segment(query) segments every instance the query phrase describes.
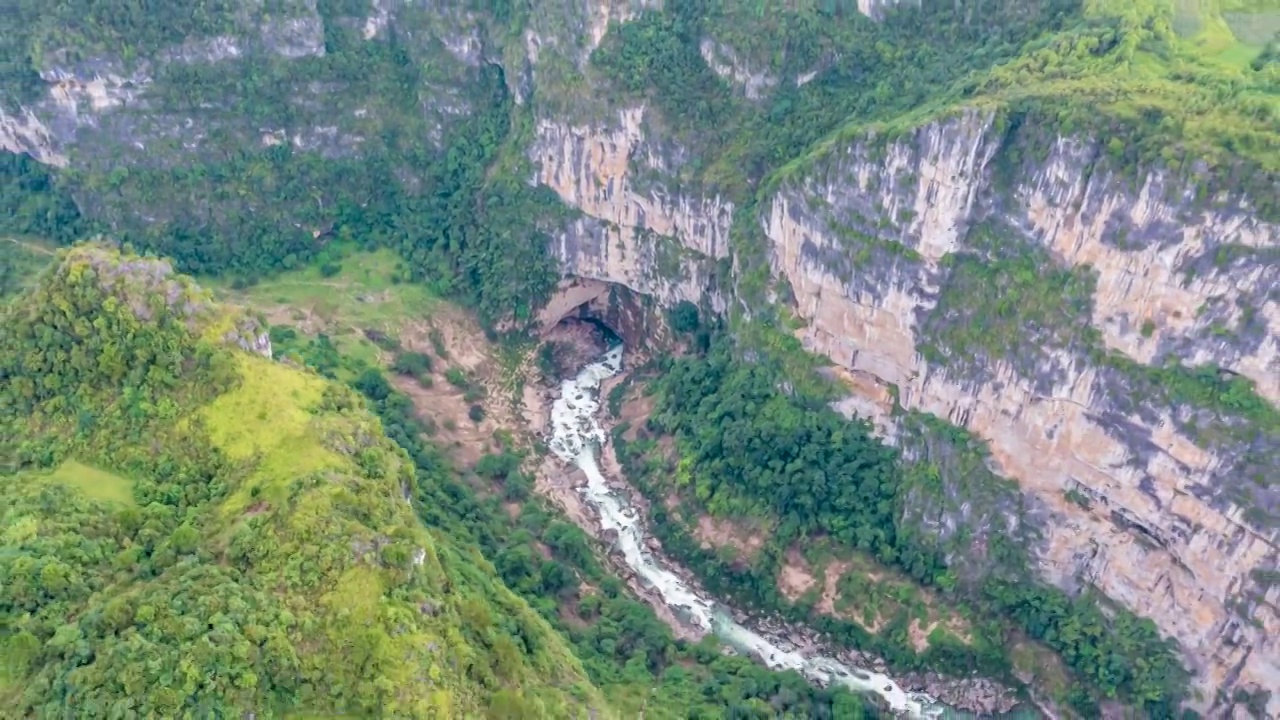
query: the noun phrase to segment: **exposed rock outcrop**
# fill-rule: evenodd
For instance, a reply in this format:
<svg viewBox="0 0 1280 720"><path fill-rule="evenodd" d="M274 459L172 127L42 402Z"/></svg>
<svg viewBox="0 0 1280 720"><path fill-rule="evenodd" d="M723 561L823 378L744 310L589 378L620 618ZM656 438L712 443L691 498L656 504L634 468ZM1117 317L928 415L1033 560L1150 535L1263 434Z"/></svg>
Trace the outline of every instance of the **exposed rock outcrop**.
<svg viewBox="0 0 1280 720"><path fill-rule="evenodd" d="M993 525L1035 524L1041 537L1032 549L1042 576L1071 590L1088 584L1155 622L1178 642L1209 707L1216 690L1280 688L1280 585L1264 583L1280 564L1276 545L1280 494L1266 482L1280 475L1280 440L1234 413L1231 397L1220 414L1177 394L1164 364L1214 365L1252 382L1272 413L1280 400L1280 228L1255 216L1249 196L1210 191L1158 167L1122 173L1097 139L1014 131L986 112L970 111L891 137L864 134L831 141L757 204L758 222L778 295L806 325L798 333L805 346L830 358L852 394L837 407L869 417L887 438L905 443L894 405L943 417L987 442L999 473L1016 480L1036 513ZM734 294L733 203L680 183L696 152L667 139L644 105L619 107L580 78L610 25L660 3L616 0L542 2L515 42L495 44L480 16L462 7L373 0L364 16L334 19L368 43L396 42L422 74L417 96L400 106L367 85L366 78L293 76L267 91L234 81L246 67L304 66L326 55L326 22L313 2L294 3L280 17L238 16L236 33L187 40L133 58L97 57L72 62L51 47L41 60L41 95L23 107L0 106L0 147L94 176L96 189L76 197L111 223L131 212L156 225L181 209L213 224L262 211L261 198L193 196L192 207L136 205L138 195L101 190L153 171L285 146L333 164L362 158L396 122L437 149L473 112L466 89L489 64L501 64L516 100L535 103L536 124L526 154L536 168L530 181L550 187L577 215L553 231L552 251L566 277L624 286L667 307L685 299L717 311L748 305ZM783 84L713 37L699 48L711 68L752 98ZM641 334L656 314L632 301L613 305L608 287L579 283L557 295L558 319L584 303L619 308L618 325ZM181 78L216 67L231 80L214 99L189 94ZM270 352L268 338L247 323L224 337L259 352ZM297 202L331 213L337 203L320 187ZM858 0L859 12L879 17L898 0ZM1016 323L993 311L1011 287L1023 294L1000 306ZM412 168L398 167L393 176L413 187ZM298 227L302 243L318 237L312 227ZM1268 709L1280 715L1280 693Z"/></svg>
<svg viewBox="0 0 1280 720"><path fill-rule="evenodd" d="M672 156L678 157L681 150L646 144L643 126L644 108L630 108L619 113L613 126L577 126L542 120L529 154L538 168L534 180L553 189L565 203L584 214L557 235L553 251L566 274L618 283L668 303L711 296L714 305L720 303L714 289L716 262L729 256L728 234L733 208L727 201L672 192L659 185L644 189L637 188L633 167L639 166L660 173L672 171Z"/></svg>
<svg viewBox="0 0 1280 720"><path fill-rule="evenodd" d="M1009 138L991 115L974 111L934 122L893 140L863 136L839 145L782 184L761 219L770 244L771 266L806 325L798 334L809 349L826 355L862 386L845 406L872 415L880 429L893 432L884 388L896 387L900 406L934 414L969 430L988 443L999 472L1017 480L1045 515L1036 558L1042 576L1070 590L1091 584L1113 600L1151 619L1179 643L1207 708L1220 688L1280 687L1280 588L1262 585L1254 572L1276 568L1276 495L1249 475L1276 471L1279 460L1271 436L1198 432L1194 407L1143 395L1129 374L1175 359L1189 365L1212 363L1252 380L1265 401L1280 402L1279 228L1252 217L1248 198L1223 194L1198 203L1194 187L1154 168L1135 179L1114 171L1096 142L1079 138ZM632 110L612 126L588 128L542 123L535 151L540 179L586 216L553 247L566 273L624 284L665 301L703 299L702 263L683 263L681 280L653 276L654 254L637 249L645 227L696 256L723 257L731 208L713 196L645 194L632 189L638 173L666 167L656 142L645 137L642 111ZM1088 280L1087 306L1072 327L1028 328L1024 338L979 364L951 360L938 302L957 292L952 276L956 258L1014 252L1014 246ZM583 241L585 227L609 227L611 241ZM1039 141L1041 160L1019 160L1018 146ZM995 250L977 241L981 232L1000 234ZM1091 499L1088 509L1066 498L1069 490ZM920 351L926 344L938 347L933 361ZM1107 350L1129 359L1105 362Z"/></svg>
<svg viewBox="0 0 1280 720"><path fill-rule="evenodd" d="M1042 347L1033 366L1002 358L984 373L970 373L929 362L917 349L930 339L922 326L947 282L946 257L960 250L970 227L995 218L1012 230L1002 241L1040 243L1059 264L1089 268L1097 277L1088 322L1108 346L1140 362L1215 363L1255 380L1260 396L1280 402L1280 305L1274 299L1280 268L1266 259L1280 247L1280 228L1250 218L1245 198L1220 198L1205 210L1190 204L1193 191L1154 171L1128 189L1089 141L1054 138L1046 161L1017 169L1010 187L999 187L992 161L1004 141L987 115L973 113L926 126L882 148L868 137L845 145L775 197L767 222L775 273L793 289L798 314L810 323L800 334L807 346L850 368L897 387L904 408L924 410L969 429L988 442L999 469L1054 510L1039 559L1043 574L1063 587L1092 583L1109 597L1151 618L1180 644L1206 695L1237 682L1271 688L1280 683L1278 589L1258 585L1250 573L1276 564L1276 496L1244 477L1234 455L1255 450L1272 471L1276 454L1246 437L1237 442L1192 437L1176 419L1177 407L1138 407L1125 395L1133 391L1122 371L1087 359L1074 347ZM831 224L860 223L872 243L896 243L912 250L911 257L857 268L840 262L842 240ZM1240 249L1227 268L1199 261L1226 246ZM1064 491L1083 488L1095 501L1088 510L1064 498ZM1224 321L1238 332L1215 334L1211 329Z"/></svg>

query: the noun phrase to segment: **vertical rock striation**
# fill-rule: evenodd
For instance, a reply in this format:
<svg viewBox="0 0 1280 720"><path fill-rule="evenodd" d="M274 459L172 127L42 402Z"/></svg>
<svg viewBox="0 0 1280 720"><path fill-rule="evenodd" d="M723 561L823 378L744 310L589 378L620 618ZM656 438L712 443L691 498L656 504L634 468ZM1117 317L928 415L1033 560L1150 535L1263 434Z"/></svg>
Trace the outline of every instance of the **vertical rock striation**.
<svg viewBox="0 0 1280 720"><path fill-rule="evenodd" d="M1276 568L1277 495L1249 473L1271 476L1280 468L1275 436L1246 428L1235 437L1213 437L1185 417L1197 411L1183 403L1143 398L1137 384L1149 365L1175 359L1188 364L1213 363L1253 380L1266 402L1280 402L1280 308L1274 291L1280 284L1280 229L1250 216L1247 199L1223 196L1197 207L1194 191L1155 171L1136 180L1116 176L1094 142L1052 137L1044 161L1009 162L1019 148L994 127L992 117L975 112L927 125L891 142L869 135L836 148L776 193L765 222L775 275L791 287L805 345L854 372L896 387L903 408L929 412L975 433L989 444L996 466L1052 511L1038 559L1042 575L1063 587L1095 586L1116 602L1152 619L1179 643L1209 701L1219 687L1280 687L1280 589L1259 584L1253 571ZM958 254L971 252L986 261L1018 248L1094 279L1089 310L1070 321L1086 329L1081 342L1054 342L1072 329L1026 327L1024 336L991 353L982 369L956 356L937 312L942 295L954 306ZM1000 228L994 251L978 241L979 226ZM1091 498L1088 509L1066 498L1069 490ZM920 349L928 344L941 349L930 357Z"/></svg>
<svg viewBox="0 0 1280 720"><path fill-rule="evenodd" d="M893 404L945 418L986 441L1000 473L1017 481L1041 531L1032 549L1041 575L1070 590L1090 585L1156 623L1178 641L1209 706L1216 690L1280 688L1280 585L1276 585L1279 492L1267 483L1280 472L1280 227L1257 216L1247 195L1214 191L1157 168L1122 173L1096 138L1061 137L975 109L926 123L903 134L868 133L832 140L804 162L793 163L767 197L757 198L758 220L780 297L806 324L798 333L807 347L830 358L853 393L840 407L870 415L886 436L907 442ZM147 203L143 178L177 168L232 166L298 152L323 168L376 155L397 138L421 139L437 152L474 111L469 89L487 65L502 63L511 94L537 117L526 153L535 168L531 181L550 187L577 214L553 233L552 251L566 276L626 286L667 306L686 299L723 311L732 298L734 204L680 182L697 150L671 142L643 104L620 107L594 83L587 59L613 23L660 4L651 0L555 0L541 4L515 39L496 41L490 20L458 3L431 6L372 0L363 16L327 17L309 0L269 18L247 2L229 34L191 38L138 55L69 60L52 47L40 59L41 95L24 106L0 105L0 148L77 171L78 198L96 217L161 225L176 211L231 228L277 197L220 197L196 183L188 202ZM417 93L345 74L326 44L343 28L406 69ZM708 38L699 48L708 64L748 97L764 98L792 80L768 75L724 44ZM279 214L307 243L332 223L301 227L303 208L325 218L337 203L319 186ZM610 295L599 285L566 287L560 312ZM897 0L858 0L859 11L878 18ZM386 176L414 186L413 167L397 165ZM240 336L261 353L270 350L259 332ZM261 86L240 81L258 71L279 80ZM1221 367L1198 375L1168 365ZM1262 400L1236 392L1246 377ZM1268 710L1280 714L1280 693Z"/></svg>
<svg viewBox="0 0 1280 720"><path fill-rule="evenodd" d="M855 393L843 406L874 414L877 426L894 434L885 388L894 387L901 407L933 414L972 432L989 445L996 470L1018 482L1041 527L1033 558L1042 577L1071 591L1089 586L1153 621L1179 644L1207 708L1219 689L1280 687L1280 588L1262 583L1259 572L1277 568L1277 495L1262 478L1280 473L1280 439L1234 416L1204 421L1207 410L1159 391L1162 363L1213 364L1251 380L1267 403L1280 403L1280 309L1275 292L1280 285L1280 229L1251 215L1248 198L1223 194L1198 201L1195 188L1156 170L1135 178L1117 173L1095 140L1011 134L990 114L974 111L932 122L894 139L871 134L838 143L780 184L762 215L773 274L806 326L798 332L806 347L832 358ZM726 256L731 207L714 197L637 189L637 178L670 177L678 150L646 138L641 108L597 127L541 122L531 155L540 167L536 179L584 214L559 235L553 248L566 274L626 285L668 303L703 298L710 259ZM1021 254L1074 281L1079 304L1063 297L1060 308L979 358L954 342L956 310L973 301L959 276L963 263L992 263ZM661 269L657 247L675 245L683 261Z"/></svg>
<svg viewBox="0 0 1280 720"><path fill-rule="evenodd" d="M679 155L679 150L645 142L642 107L622 110L612 125L577 126L545 120L538 123L536 137L529 152L537 168L534 181L551 187L564 202L583 214L556 235L553 250L565 274L618 283L671 304L684 298L697 300L713 292L717 261L729 257L728 236L733 207L728 201L668 191L661 183L638 189L634 168L661 173L671 173L670 158Z"/></svg>

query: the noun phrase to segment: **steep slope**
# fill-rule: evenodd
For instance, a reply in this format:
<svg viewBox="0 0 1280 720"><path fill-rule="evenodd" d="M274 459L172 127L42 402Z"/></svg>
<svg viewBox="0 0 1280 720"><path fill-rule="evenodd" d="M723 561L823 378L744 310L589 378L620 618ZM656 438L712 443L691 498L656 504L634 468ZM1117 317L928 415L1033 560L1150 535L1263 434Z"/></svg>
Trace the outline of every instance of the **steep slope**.
<svg viewBox="0 0 1280 720"><path fill-rule="evenodd" d="M589 216L559 235L553 247L568 274L621 283L667 300L736 306L749 316L771 317L770 299L792 310L805 348L831 358L852 392L838 407L869 417L912 458L937 452L899 412L924 411L967 429L990 447L990 468L1020 482L1021 500L996 478L955 471L938 488L920 487L904 518L932 531L951 563L980 575L996 570L980 556L992 534L1023 537L1042 575L1074 593L1086 587L1155 620L1196 675L1197 708L1224 707L1235 689L1276 711L1277 649L1277 506L1270 479L1279 473L1280 305L1276 304L1278 161L1276 65L1262 57L1242 62L1205 51L1206 38L1176 36L1165 6L1090 3L1080 26L1036 40L989 74L967 79L900 115L887 101L812 144L746 195L726 183L713 127L735 126L723 118L669 132L668 79L656 72L619 81L652 94L609 119L543 125L530 153L540 163L539 179ZM707 285L716 257L734 258L734 280ZM784 79L757 101L767 108L790 90ZM674 275L650 257L688 258ZM714 143L695 165L682 161L709 139ZM617 228L645 243L636 247L611 239ZM704 211L734 204L732 219ZM739 161L733 137L721 157ZM728 229L730 242L708 245Z"/></svg>
<svg viewBox="0 0 1280 720"><path fill-rule="evenodd" d="M16 716L53 717L70 705L92 716L130 712L175 717L184 712L271 717L336 713L398 717L573 717L611 713L561 637L494 575L491 565L444 534L423 528L408 501L418 480L411 463L351 390L269 360L271 347L256 320L219 306L166 263L89 245L73 249L5 310L0 328L0 434L6 475L1 478L0 646L6 659L0 695Z"/></svg>

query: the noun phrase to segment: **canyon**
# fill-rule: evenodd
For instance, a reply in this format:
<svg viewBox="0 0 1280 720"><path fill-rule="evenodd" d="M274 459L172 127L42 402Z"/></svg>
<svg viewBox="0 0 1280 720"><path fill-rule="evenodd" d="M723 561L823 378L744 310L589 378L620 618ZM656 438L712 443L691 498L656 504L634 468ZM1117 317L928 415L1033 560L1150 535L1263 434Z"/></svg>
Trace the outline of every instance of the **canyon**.
<svg viewBox="0 0 1280 720"><path fill-rule="evenodd" d="M1269 418L1280 404L1280 225L1257 211L1259 191L1206 183L1158 164L1122 168L1103 137L1062 131L1045 117L962 103L894 127L862 127L831 135L777 172L750 203L689 179L697 145L649 102L598 91L587 60L613 27L646 11L647 2L548 3L514 39L486 29L484 14L461 6L432 9L376 0L365 17L342 18L370 44L403 30L409 55L432 69L406 126L438 148L476 112L470 88L485 68L501 68L506 89L529 121L515 155L528 166L527 183L549 190L565 208L565 216L541 223L564 284L542 315L546 326L620 286L666 309L684 301L742 323L779 313L805 349L824 358L847 390L837 409L867 419L908 457L923 451L903 429L903 412L927 413L965 430L988 446L992 474L1016 482L1016 490L990 490L969 476L943 478L950 505L922 505L913 520L941 542L968 533L973 549L992 534L1025 537L1038 576L1073 593L1091 589L1151 620L1174 641L1194 679L1198 711L1227 712L1232 694L1280 688L1279 532L1280 434L1237 408L1209 409L1174 392L1169 366L1211 366L1221 382L1249 381ZM75 59L47 53L38 97L0 109L0 147L78 175L77 202L117 226L161 222L196 210L212 219L263 214L257 197L231 194L196 209L142 200L128 178L236 153L266 152L282 144L330 163L358 163L375 153L382 122L402 111L356 79L303 72L326 55L325 22L314 2L299 2L271 20L246 16L238 33L186 40L137 62L109 55ZM285 76L272 122L242 113L248 90L227 88L215 99L174 96L175 67L234 75L252 60ZM807 83L809 76L781 77L717 37L700 43L708 67L749 101L765 101L777 87ZM326 233L341 192L371 193L373 188L324 188L279 210L305 239ZM859 0L858 11L878 18L891 4ZM746 282L752 266L767 275L763 295ZM392 166L408 187L417 181L412 167ZM1265 711L1280 715L1280 694L1271 693ZM999 502L964 501L992 494Z"/></svg>
<svg viewBox="0 0 1280 720"><path fill-rule="evenodd" d="M1275 297L1280 266L1269 260L1280 247L1280 228L1248 217L1248 198L1225 198L1218 213L1193 213L1166 199L1187 194L1154 172L1128 193L1083 139L1054 137L1048 161L1021 170L1014 188L996 189L992 167L1001 144L990 115L974 110L926 125L878 150L874 136L848 142L776 193L760 222L768 236L771 273L789 286L802 342L850 377L850 398L840 405L871 418L887 437L895 436L893 405L928 412L973 432L989 444L995 471L1018 482L1030 505L1027 518L963 518L968 522L1034 522L1046 533L1035 552L1041 574L1063 587L1093 586L1113 600L1154 620L1178 642L1202 689L1280 686L1280 589L1259 584L1254 571L1273 569L1278 561L1275 525L1257 519L1275 516L1275 492L1240 475L1240 458L1252 451L1276 456L1267 435L1228 443L1202 443L1179 429L1176 407L1135 403L1120 372L1092 363L1073 347L1029 349L1030 358L996 358L980 371L928 362L920 351L926 317L937 302L948 256L964 251L967 229L993 217L1015 229L1012 242L1039 243L1058 264L1087 267L1098 276L1090 313L1076 321L1096 327L1107 347L1149 364L1170 356L1212 363L1255 380L1259 393L1272 403L1280 402L1280 304ZM639 236L625 221L640 216L656 238L611 254L578 226L567 229L554 246L565 274L620 284L671 302L704 300L706 294L689 292L716 257L720 203L714 198L672 198L631 189L621 158L643 152L641 111L633 110L594 130L562 126L543 129L532 153L543 162L537 178L582 212ZM840 224L857 226L875 243L913 250L854 266ZM652 258L666 242L686 249L680 279L652 279ZM1227 268L1210 267L1186 281L1184 268L1200 266L1227 244L1254 251ZM1211 333L1215 320L1244 330L1238 338ZM1144 238L1140 249L1128 250L1116 241L1122 233ZM1065 497L1071 489L1094 500L1087 509ZM547 153L544 146L563 146L565 134L577 140L567 152ZM1244 503L1229 497L1234 489L1246 494Z"/></svg>

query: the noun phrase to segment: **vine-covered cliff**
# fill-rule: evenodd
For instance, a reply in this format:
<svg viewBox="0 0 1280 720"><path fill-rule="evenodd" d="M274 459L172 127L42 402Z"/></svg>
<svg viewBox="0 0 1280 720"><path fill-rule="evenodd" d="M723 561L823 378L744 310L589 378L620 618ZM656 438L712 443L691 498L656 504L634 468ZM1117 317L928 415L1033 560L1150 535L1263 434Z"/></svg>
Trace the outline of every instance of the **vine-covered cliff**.
<svg viewBox="0 0 1280 720"><path fill-rule="evenodd" d="M192 270L251 278L305 262L335 237L398 248L418 278L467 300L493 320L527 320L551 291L555 274L624 285L670 306L689 300L736 323L790 328L806 349L828 359L849 387L840 410L866 417L910 459L930 452L914 421L925 412L966 430L990 449L987 478L955 471L904 511L955 565L985 575L1001 569L972 557L993 532L1018 536L1032 560L1024 570L1075 594L1088 589L1157 623L1195 678L1191 707L1219 711L1237 701L1280 713L1280 645L1276 490L1280 467L1280 73L1274 37L1280 11L1266 0L1203 3L1082 1L762 4L558 0L544 3L236 2L205 3L180 23L163 12L104 15L75 3L21 3L19 30L4 39L0 147L47 165L11 164L22 194L44 182L60 201L15 200L16 231L44 227L74 200L82 227L105 227Z"/></svg>

